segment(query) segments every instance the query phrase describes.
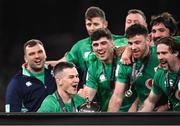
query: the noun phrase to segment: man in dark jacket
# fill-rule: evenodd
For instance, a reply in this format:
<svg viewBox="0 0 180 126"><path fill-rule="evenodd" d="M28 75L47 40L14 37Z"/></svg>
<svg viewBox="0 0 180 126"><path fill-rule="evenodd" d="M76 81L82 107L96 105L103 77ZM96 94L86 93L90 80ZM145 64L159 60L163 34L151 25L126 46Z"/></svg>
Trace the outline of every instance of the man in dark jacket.
<svg viewBox="0 0 180 126"><path fill-rule="evenodd" d="M12 78L8 85L6 93L6 100L5 111L8 112L33 112L37 111L45 97L48 95L53 93L56 89L55 79L54 78L52 72L52 67L45 64L46 58L47 58L45 50L42 42L38 40L34 39L27 41L24 45L24 58L25 62L22 66L21 70Z"/></svg>

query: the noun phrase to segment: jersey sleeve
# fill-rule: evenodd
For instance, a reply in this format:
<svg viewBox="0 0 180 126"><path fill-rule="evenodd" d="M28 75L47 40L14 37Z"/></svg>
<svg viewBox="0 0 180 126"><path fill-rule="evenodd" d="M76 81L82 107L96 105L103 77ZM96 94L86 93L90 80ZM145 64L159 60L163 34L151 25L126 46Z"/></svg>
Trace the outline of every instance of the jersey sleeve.
<svg viewBox="0 0 180 126"><path fill-rule="evenodd" d="M116 79L115 80L121 83L123 83L128 84L130 80L131 71L130 66L125 65L121 64L118 64L116 70Z"/></svg>
<svg viewBox="0 0 180 126"><path fill-rule="evenodd" d="M79 47L79 43L77 43L74 45L73 46L69 52L67 52L66 56L65 56L67 61L71 62L75 64L79 63L78 62L78 58L79 59L78 53L80 49Z"/></svg>
<svg viewBox="0 0 180 126"><path fill-rule="evenodd" d="M89 87L97 90L98 88L98 86L95 73L94 70L95 69L97 69L93 66L95 65L90 65L88 69L87 75L86 78L86 86L88 86Z"/></svg>
<svg viewBox="0 0 180 126"><path fill-rule="evenodd" d="M20 83L19 82L17 79L13 78L9 83L6 91L6 96L5 100L6 98L5 107L5 112L21 112L22 105L23 95L23 94Z"/></svg>
<svg viewBox="0 0 180 126"><path fill-rule="evenodd" d="M62 112L62 110L58 102L54 97L55 96L50 95L45 98L37 112Z"/></svg>
<svg viewBox="0 0 180 126"><path fill-rule="evenodd" d="M160 87L160 82L159 84L160 81L159 80L161 77L161 70L159 70L155 73L154 77L153 82L152 90L154 94L158 95L162 93L162 91Z"/></svg>
<svg viewBox="0 0 180 126"><path fill-rule="evenodd" d="M76 95L73 96L73 97L75 104L76 108L86 102L86 98L82 97L78 94Z"/></svg>

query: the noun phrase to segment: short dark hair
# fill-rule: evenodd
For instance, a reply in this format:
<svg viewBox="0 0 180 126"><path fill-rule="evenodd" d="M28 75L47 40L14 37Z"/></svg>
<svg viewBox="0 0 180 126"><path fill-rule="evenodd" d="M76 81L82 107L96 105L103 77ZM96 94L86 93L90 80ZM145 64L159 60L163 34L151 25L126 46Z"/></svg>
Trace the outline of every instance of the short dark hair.
<svg viewBox="0 0 180 126"><path fill-rule="evenodd" d="M148 30L144 25L138 24L135 24L131 25L131 26L127 28L126 33L126 38L130 38L135 36L138 35L143 35L148 36Z"/></svg>
<svg viewBox="0 0 180 126"><path fill-rule="evenodd" d="M93 33L90 37L91 41L95 41L101 39L99 38L105 37L110 40L112 40L112 36L110 30L107 28L100 28L98 29L94 32Z"/></svg>
<svg viewBox="0 0 180 126"><path fill-rule="evenodd" d="M105 12L101 9L98 7L92 6L88 8L85 13L85 19L91 20L91 19L95 17L99 17L105 20L106 20Z"/></svg>
<svg viewBox="0 0 180 126"><path fill-rule="evenodd" d="M164 23L164 26L170 30L170 34L173 36L177 34L178 32L178 28L177 24L179 24L177 22L170 13L166 12L164 12L156 16L152 16L151 18L150 27L152 28L154 25L162 23L163 25Z"/></svg>
<svg viewBox="0 0 180 126"><path fill-rule="evenodd" d="M143 11L142 11L138 9L131 9L129 10L127 15L132 14L140 14L144 19L146 22L146 17Z"/></svg>
<svg viewBox="0 0 180 126"><path fill-rule="evenodd" d="M176 38L175 38L171 36L169 37L162 37L158 39L157 39L156 43L157 41L157 45L160 44L164 44L168 46L169 46L169 50L173 53L179 52L178 57L180 60L180 43L178 42L177 42Z"/></svg>
<svg viewBox="0 0 180 126"><path fill-rule="evenodd" d="M25 52L26 48L27 47L32 47L38 44L42 45L44 47L43 43L39 40L35 39L32 39L28 41L24 44L23 48L24 52L25 55L26 50Z"/></svg>
<svg viewBox="0 0 180 126"><path fill-rule="evenodd" d="M76 66L72 63L68 62L60 62L54 66L53 72L54 76L58 74L57 73L61 72L62 71L67 68L72 68Z"/></svg>

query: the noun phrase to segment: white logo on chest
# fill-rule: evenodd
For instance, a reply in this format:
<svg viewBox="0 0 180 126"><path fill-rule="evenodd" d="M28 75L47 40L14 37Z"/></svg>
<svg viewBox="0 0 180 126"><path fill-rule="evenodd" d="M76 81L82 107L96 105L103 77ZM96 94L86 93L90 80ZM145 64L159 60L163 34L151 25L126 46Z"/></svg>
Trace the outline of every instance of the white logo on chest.
<svg viewBox="0 0 180 126"><path fill-rule="evenodd" d="M26 83L27 88L28 87L32 85L33 84L29 81L27 82Z"/></svg>
<svg viewBox="0 0 180 126"><path fill-rule="evenodd" d="M101 74L99 78L101 82L105 81L106 79L105 75L103 73L102 76Z"/></svg>
<svg viewBox="0 0 180 126"><path fill-rule="evenodd" d="M89 58L88 57L90 53L91 52L85 52L84 55L85 58Z"/></svg>

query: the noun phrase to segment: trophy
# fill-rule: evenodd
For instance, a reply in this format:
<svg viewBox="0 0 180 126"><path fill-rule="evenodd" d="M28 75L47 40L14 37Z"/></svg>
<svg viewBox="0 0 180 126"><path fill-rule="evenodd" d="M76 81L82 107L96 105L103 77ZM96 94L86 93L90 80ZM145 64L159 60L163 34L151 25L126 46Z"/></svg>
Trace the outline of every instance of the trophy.
<svg viewBox="0 0 180 126"><path fill-rule="evenodd" d="M78 112L100 112L100 105L96 103L98 102L96 102L90 101L87 97L87 99L86 103L85 103L78 107Z"/></svg>

